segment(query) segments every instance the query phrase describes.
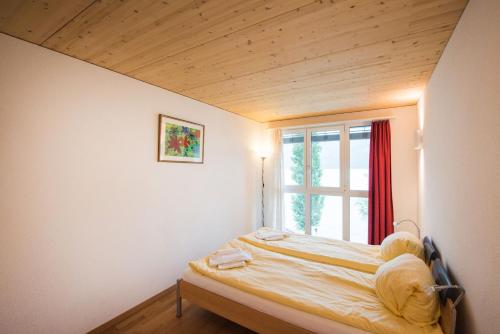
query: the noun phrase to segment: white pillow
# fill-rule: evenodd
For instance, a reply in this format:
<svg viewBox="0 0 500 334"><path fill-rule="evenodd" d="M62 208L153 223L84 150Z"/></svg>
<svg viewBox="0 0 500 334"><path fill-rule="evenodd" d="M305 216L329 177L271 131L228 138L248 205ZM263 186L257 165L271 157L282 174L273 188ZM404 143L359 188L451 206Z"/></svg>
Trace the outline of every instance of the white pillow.
<svg viewBox="0 0 500 334"><path fill-rule="evenodd" d="M379 267L375 275L375 287L376 293L381 302L391 311L396 315L404 317L409 322L421 326L432 325L438 321L440 314L440 308L439 299L436 293L428 294L426 288L435 284L433 277L429 269L422 260L411 254L403 254L392 260L385 263Z"/></svg>
<svg viewBox="0 0 500 334"><path fill-rule="evenodd" d="M411 233L407 232L395 232L384 239L381 245L381 254L382 258L386 261L393 259L402 254L409 253L423 259L424 255L424 248L423 244L416 236Z"/></svg>

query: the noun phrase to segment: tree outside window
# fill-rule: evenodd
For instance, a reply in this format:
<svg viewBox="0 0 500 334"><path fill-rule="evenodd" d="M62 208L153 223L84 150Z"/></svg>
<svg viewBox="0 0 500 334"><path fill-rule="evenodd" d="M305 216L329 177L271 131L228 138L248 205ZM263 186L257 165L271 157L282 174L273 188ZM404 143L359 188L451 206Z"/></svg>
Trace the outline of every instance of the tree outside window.
<svg viewBox="0 0 500 334"><path fill-rule="evenodd" d="M292 178L296 184L304 184L304 145L294 145L292 153ZM295 223L298 230L305 231L305 198L304 194L294 194L292 197L292 209ZM313 141L311 154L312 164L311 178L312 184L316 186L321 184L322 170L320 164L320 158L321 146L317 143ZM311 198L311 219L311 228L315 228L319 225L321 218L322 210L324 206L324 197L319 195L312 195Z"/></svg>

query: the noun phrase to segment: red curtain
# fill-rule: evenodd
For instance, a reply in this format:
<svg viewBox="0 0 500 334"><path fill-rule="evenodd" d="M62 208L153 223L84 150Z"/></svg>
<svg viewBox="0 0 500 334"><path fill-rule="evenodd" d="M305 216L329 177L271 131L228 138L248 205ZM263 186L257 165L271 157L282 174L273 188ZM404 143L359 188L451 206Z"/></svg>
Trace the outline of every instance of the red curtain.
<svg viewBox="0 0 500 334"><path fill-rule="evenodd" d="M391 177L391 143L390 124L388 120L372 122L370 141L369 168L368 222L368 240L369 244L378 245L383 241L385 237L393 232L393 207Z"/></svg>

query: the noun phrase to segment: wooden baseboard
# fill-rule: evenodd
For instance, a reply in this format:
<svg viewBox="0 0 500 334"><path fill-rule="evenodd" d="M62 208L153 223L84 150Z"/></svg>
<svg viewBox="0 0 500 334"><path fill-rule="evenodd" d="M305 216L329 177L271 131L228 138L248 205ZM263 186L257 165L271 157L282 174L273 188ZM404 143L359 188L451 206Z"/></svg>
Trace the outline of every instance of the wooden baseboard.
<svg viewBox="0 0 500 334"><path fill-rule="evenodd" d="M110 329L133 314L150 305L167 294L172 293L176 288L175 284L164 290L150 298L144 301L128 310L105 323L88 332L87 334L100 334L105 333Z"/></svg>

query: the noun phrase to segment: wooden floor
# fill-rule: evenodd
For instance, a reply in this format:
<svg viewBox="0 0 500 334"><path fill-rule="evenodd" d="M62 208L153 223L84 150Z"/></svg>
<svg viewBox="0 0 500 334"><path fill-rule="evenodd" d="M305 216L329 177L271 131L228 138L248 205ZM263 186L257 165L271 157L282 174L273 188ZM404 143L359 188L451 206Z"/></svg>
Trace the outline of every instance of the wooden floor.
<svg viewBox="0 0 500 334"><path fill-rule="evenodd" d="M210 334L250 334L255 332L253 332L188 302L187 300L183 300L183 315L180 319L176 318L176 305L175 301L176 293L174 289L143 309L131 315L117 324L102 333L152 333L156 334L160 333L185 334L197 333Z"/></svg>

